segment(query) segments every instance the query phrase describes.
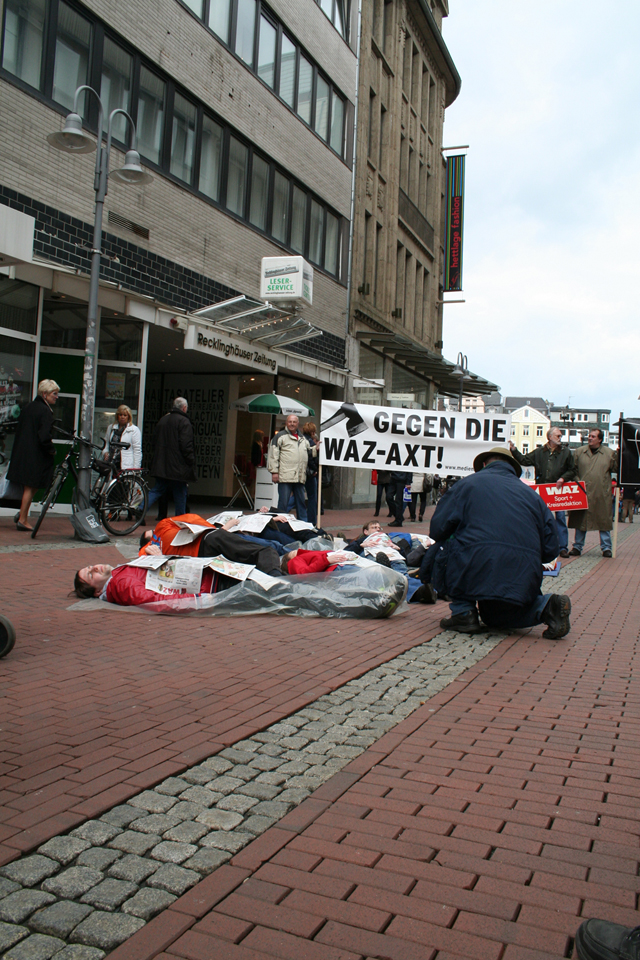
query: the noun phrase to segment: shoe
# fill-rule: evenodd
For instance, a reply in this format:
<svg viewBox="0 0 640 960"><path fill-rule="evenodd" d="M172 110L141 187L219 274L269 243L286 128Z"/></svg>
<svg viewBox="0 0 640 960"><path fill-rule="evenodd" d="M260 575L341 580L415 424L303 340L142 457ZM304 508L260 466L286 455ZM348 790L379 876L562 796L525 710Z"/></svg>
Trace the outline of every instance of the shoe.
<svg viewBox="0 0 640 960"><path fill-rule="evenodd" d="M566 549L561 549L559 553L559 557L564 558L568 558L570 555L568 550Z"/></svg>
<svg viewBox="0 0 640 960"><path fill-rule="evenodd" d="M19 522L19 518L20 514L18 511L14 516L14 518L13 519L16 524Z"/></svg>
<svg viewBox="0 0 640 960"><path fill-rule="evenodd" d="M410 603L421 603L431 605L436 603L437 599L437 595L431 584L423 584L417 588L412 597Z"/></svg>
<svg viewBox="0 0 640 960"><path fill-rule="evenodd" d="M391 567L391 563L387 555L382 552L376 553L375 559L378 564L385 566L389 568Z"/></svg>
<svg viewBox="0 0 640 960"><path fill-rule="evenodd" d="M420 523L421 522L423 521L423 515L420 515L418 519Z"/></svg>
<svg viewBox="0 0 640 960"><path fill-rule="evenodd" d="M480 625L478 614L476 610L471 610L465 613L454 615L448 618L445 618L440 621L440 626L442 630L449 630L462 633L471 634L479 633L482 629Z"/></svg>
<svg viewBox="0 0 640 960"><path fill-rule="evenodd" d="M576 934L575 943L579 960L626 960L640 960L640 927L630 928L608 921L597 919L591 919L582 923Z"/></svg>
<svg viewBox="0 0 640 960"><path fill-rule="evenodd" d="M16 529L19 531L27 531L32 532L33 528L24 524L22 524L19 520L17 521L16 522Z"/></svg>
<svg viewBox="0 0 640 960"><path fill-rule="evenodd" d="M379 512L374 512L374 517L378 517L379 516Z"/></svg>
<svg viewBox="0 0 640 960"><path fill-rule="evenodd" d="M581 551L574 547L569 552L569 556L579 556L581 555Z"/></svg>
<svg viewBox="0 0 640 960"><path fill-rule="evenodd" d="M571 610L571 602L568 596L556 594L551 594L550 598L544 609L542 616L543 622L547 624L547 629L543 632L543 637L547 639L558 639L562 638L568 634L570 630L570 623L569 618Z"/></svg>
<svg viewBox="0 0 640 960"><path fill-rule="evenodd" d="M394 579L394 583L390 588L380 595L380 601L381 603L379 617L384 618L389 617L405 599L408 586L406 578L398 574Z"/></svg>
<svg viewBox="0 0 640 960"><path fill-rule="evenodd" d="M388 524L389 527L402 527L402 522L397 522L395 520Z"/></svg>
<svg viewBox="0 0 640 960"><path fill-rule="evenodd" d="M603 559L604 558L611 558L612 556L612 551L607 549L602 552Z"/></svg>
<svg viewBox="0 0 640 960"><path fill-rule="evenodd" d="M387 518L392 518L396 515L392 513L388 513L387 516Z"/></svg>

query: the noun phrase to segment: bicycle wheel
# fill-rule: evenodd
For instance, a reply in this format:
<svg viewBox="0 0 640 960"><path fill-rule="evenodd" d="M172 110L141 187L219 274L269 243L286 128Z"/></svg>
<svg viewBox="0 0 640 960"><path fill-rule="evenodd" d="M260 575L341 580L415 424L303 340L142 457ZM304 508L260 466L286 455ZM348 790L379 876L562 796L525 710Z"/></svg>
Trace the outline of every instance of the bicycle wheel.
<svg viewBox="0 0 640 960"><path fill-rule="evenodd" d="M110 483L103 496L100 508L100 520L108 532L116 536L126 536L140 526L146 514L148 497L148 491L145 483L137 473L123 473Z"/></svg>
<svg viewBox="0 0 640 960"><path fill-rule="evenodd" d="M14 646L16 637L15 630L11 622L0 614L0 658L1 658L8 654Z"/></svg>
<svg viewBox="0 0 640 960"><path fill-rule="evenodd" d="M49 508L55 504L61 489L66 479L67 474L58 468L55 473L51 486L43 504L40 514L35 523L30 538L34 539Z"/></svg>

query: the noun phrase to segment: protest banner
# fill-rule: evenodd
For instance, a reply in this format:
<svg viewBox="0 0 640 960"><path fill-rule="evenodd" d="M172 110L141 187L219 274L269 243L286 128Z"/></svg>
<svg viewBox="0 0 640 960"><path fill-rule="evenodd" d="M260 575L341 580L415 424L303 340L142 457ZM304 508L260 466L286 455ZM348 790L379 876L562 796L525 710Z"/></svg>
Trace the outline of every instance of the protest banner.
<svg viewBox="0 0 640 960"><path fill-rule="evenodd" d="M619 479L619 483L624 486L629 485L640 485L640 420L634 419L621 419L619 423L620 427L621 447L621 457Z"/></svg>
<svg viewBox="0 0 640 960"><path fill-rule="evenodd" d="M463 476L473 473L473 460L477 455L494 447L508 448L511 420L508 414L474 414L451 411L417 410L323 400L321 410L321 436L320 465Z"/></svg>
<svg viewBox="0 0 640 960"><path fill-rule="evenodd" d="M560 488L555 484L531 484L532 489L540 495L551 511L561 511L584 510L588 509L588 501L585 486L581 481L565 482Z"/></svg>

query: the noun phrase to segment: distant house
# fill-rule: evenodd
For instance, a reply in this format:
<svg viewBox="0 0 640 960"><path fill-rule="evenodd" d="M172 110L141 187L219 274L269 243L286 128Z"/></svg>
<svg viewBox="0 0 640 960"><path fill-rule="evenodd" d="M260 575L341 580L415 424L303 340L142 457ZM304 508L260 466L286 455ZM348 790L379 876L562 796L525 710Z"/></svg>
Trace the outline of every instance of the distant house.
<svg viewBox="0 0 640 960"><path fill-rule="evenodd" d="M545 444L547 439L546 435L551 425L551 419L533 405L526 404L511 412L511 440L522 454L526 454ZM505 413L506 407L506 397L505 402Z"/></svg>
<svg viewBox="0 0 640 960"><path fill-rule="evenodd" d="M540 397L529 397L515 396L513 397L505 397L502 405L504 413L512 413L521 408L528 406L537 410L545 416L549 417L549 402Z"/></svg>
<svg viewBox="0 0 640 960"><path fill-rule="evenodd" d="M610 417L611 413L610 409L598 408L571 408L552 405L549 410L549 414L552 426L561 428L563 442L574 448L586 444L589 430L595 428L603 430L603 443L610 445Z"/></svg>

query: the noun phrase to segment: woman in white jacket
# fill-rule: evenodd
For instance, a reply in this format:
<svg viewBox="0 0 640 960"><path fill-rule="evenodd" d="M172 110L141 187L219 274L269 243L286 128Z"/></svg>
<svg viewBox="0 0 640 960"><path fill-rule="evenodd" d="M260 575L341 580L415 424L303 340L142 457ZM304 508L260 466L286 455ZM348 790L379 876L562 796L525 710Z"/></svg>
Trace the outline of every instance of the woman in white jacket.
<svg viewBox="0 0 640 960"><path fill-rule="evenodd" d="M122 470L141 470L142 456L141 434L138 427L133 424L131 409L126 405L122 404L116 410L114 422L107 431L106 438L105 459L110 451L110 445L112 441L129 444L128 448L117 448L113 460L117 467Z"/></svg>

